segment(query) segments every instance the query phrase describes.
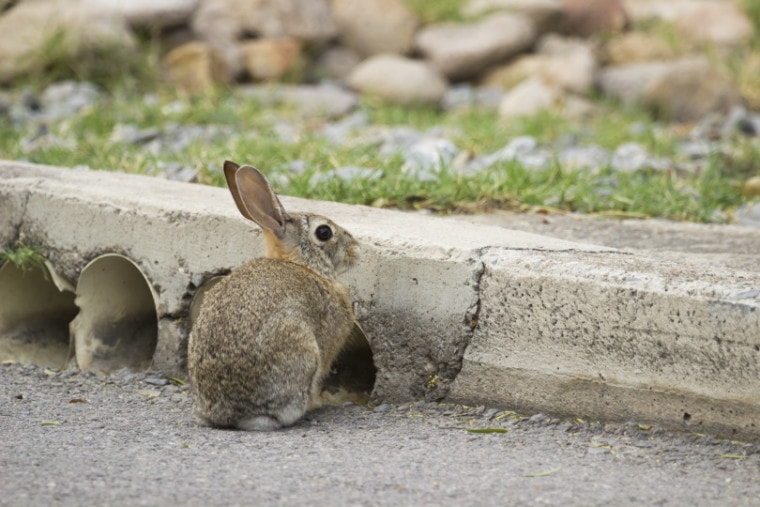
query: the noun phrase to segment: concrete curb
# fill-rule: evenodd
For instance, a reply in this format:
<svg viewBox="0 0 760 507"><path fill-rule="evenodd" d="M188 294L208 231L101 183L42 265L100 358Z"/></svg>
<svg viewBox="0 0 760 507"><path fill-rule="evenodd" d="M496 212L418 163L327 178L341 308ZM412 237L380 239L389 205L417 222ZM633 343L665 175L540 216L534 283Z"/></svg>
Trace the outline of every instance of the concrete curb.
<svg viewBox="0 0 760 507"><path fill-rule="evenodd" d="M760 277L757 273L716 267L707 273L704 266L639 257L628 252L454 220L363 207L285 198L287 208L324 214L349 229L363 245L361 263L343 278L353 291L357 313L369 337L378 371L374 395L380 399L397 400L423 397L504 406L520 410L606 420L640 420L672 428L760 439ZM64 169L12 162L0 162L0 249L22 242L38 247L59 273L75 285L87 263L107 252L127 256L147 278L156 301L157 336L153 367L175 372L182 371L192 297L205 280L260 254L257 228L239 218L226 190L117 173Z"/></svg>

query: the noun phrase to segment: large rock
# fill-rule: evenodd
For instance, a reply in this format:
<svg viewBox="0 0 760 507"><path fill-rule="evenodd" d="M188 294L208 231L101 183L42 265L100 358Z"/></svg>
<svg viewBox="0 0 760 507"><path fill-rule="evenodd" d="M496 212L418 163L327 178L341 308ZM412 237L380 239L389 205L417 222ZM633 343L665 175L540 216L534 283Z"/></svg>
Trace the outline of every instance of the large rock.
<svg viewBox="0 0 760 507"><path fill-rule="evenodd" d="M461 9L463 15L467 17L475 17L495 11L504 11L524 14L532 19L539 33L546 33L551 31L555 31L561 20L563 12L562 5L562 0L470 0Z"/></svg>
<svg viewBox="0 0 760 507"><path fill-rule="evenodd" d="M216 84L228 82L233 78L225 63L208 44L200 41L194 41L179 46L170 51L165 57L163 62L168 80L180 89L189 93L207 91L213 88Z"/></svg>
<svg viewBox="0 0 760 507"><path fill-rule="evenodd" d="M577 93L585 93L593 86L596 67L596 63L592 48L589 43L578 39L566 39L556 35L547 35L538 43L538 52L520 57L514 62L493 70L482 80L485 86L498 87L507 90L527 78L536 76L565 90Z"/></svg>
<svg viewBox="0 0 760 507"><path fill-rule="evenodd" d="M584 37L600 33L611 33L623 31L628 26L629 22L625 7L622 0L563 0L563 15L562 26L564 33Z"/></svg>
<svg viewBox="0 0 760 507"><path fill-rule="evenodd" d="M417 104L438 105L447 89L447 83L444 77L434 68L425 62L413 60L401 56L390 54L372 56L355 68L349 76L347 82L353 88L363 93L376 96L391 102L403 104Z"/></svg>
<svg viewBox="0 0 760 507"><path fill-rule="evenodd" d="M640 62L663 60L674 58L676 55L674 50L664 39L653 34L642 32L628 32L610 40L605 46L604 51L607 63L613 65L619 65Z"/></svg>
<svg viewBox="0 0 760 507"><path fill-rule="evenodd" d="M340 39L347 46L366 56L384 53L395 53L404 54L409 52L412 47L415 34L419 21L401 0L332 0L333 17L338 29Z"/></svg>
<svg viewBox="0 0 760 507"><path fill-rule="evenodd" d="M745 13L733 2L695 2L697 5L680 16L676 25L679 32L690 39L700 42L708 42L729 48L746 44L751 40L754 34L754 30L751 22Z"/></svg>
<svg viewBox="0 0 760 507"><path fill-rule="evenodd" d="M524 81L505 94L499 107L499 113L501 117L510 119L525 116L532 116L544 110L559 106L563 98L563 94L561 89L539 77L533 77Z"/></svg>
<svg viewBox="0 0 760 507"><path fill-rule="evenodd" d="M115 12L123 15L131 26L145 28L165 27L182 25L188 22L200 0L131 0L127 1L119 0L98 0L97 4L99 9L111 9Z"/></svg>
<svg viewBox="0 0 760 507"><path fill-rule="evenodd" d="M84 0L38 0L22 2L0 15L0 82L7 82L27 72L43 69L46 65L65 58L74 59L83 52L96 48L114 51L129 51L135 49L135 42L124 17L107 6L102 9L99 4Z"/></svg>
<svg viewBox="0 0 760 507"><path fill-rule="evenodd" d="M264 37L277 37L290 36L295 37L307 44L322 43L334 37L337 33L336 27L333 21L328 0L201 0L192 21L193 30L216 50L235 74L243 69L242 55L237 42L243 34L254 34Z"/></svg>
<svg viewBox="0 0 760 507"><path fill-rule="evenodd" d="M520 14L498 13L479 22L466 24L454 24L448 23L429 26L419 31L416 40L416 47L447 77L456 81L472 77L530 47L535 42L536 34L533 21L525 15Z"/></svg>
<svg viewBox="0 0 760 507"><path fill-rule="evenodd" d="M325 78L340 81L345 80L352 70L360 63L362 59L358 53L352 49L342 46L337 46L326 49L318 58L315 63L315 73L320 80Z"/></svg>
<svg viewBox="0 0 760 507"><path fill-rule="evenodd" d="M281 37L279 38L261 38L241 43L241 49L245 69L250 77L256 80L272 81L282 79L289 73L296 72L301 54L301 43L293 37Z"/></svg>
<svg viewBox="0 0 760 507"><path fill-rule="evenodd" d="M697 121L706 115L715 112L725 113L740 100L738 92L730 82L703 57L691 57L668 62L657 62L633 64L606 68L599 76L599 85L606 94L628 103L640 103L648 106L664 118L685 122Z"/></svg>

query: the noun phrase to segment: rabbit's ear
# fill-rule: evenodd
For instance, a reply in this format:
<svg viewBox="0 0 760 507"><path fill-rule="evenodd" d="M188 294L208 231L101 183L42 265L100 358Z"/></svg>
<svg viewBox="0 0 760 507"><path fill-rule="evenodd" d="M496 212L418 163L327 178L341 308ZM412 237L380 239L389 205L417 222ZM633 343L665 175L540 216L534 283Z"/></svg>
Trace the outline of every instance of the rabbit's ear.
<svg viewBox="0 0 760 507"><path fill-rule="evenodd" d="M262 173L252 166L239 166L232 162L227 161L224 165L225 176L234 200L242 215L273 233L279 238L284 237L284 229L285 219L287 215L282 205L268 182Z"/></svg>

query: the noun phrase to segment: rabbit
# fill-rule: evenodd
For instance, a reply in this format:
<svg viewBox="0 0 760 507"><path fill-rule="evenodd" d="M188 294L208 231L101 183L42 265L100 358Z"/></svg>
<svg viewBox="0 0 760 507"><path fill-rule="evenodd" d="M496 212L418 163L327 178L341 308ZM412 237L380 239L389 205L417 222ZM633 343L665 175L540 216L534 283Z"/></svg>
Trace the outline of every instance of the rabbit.
<svg viewBox="0 0 760 507"><path fill-rule="evenodd" d="M224 175L240 214L262 227L267 256L248 262L214 285L204 296L190 335L188 346L188 371L194 396L195 414L199 423L206 426L247 430L273 430L294 424L308 411L321 405L321 386L334 360L357 327L348 290L333 277L355 264L358 254L358 244L351 234L325 217L307 213L287 213L264 175L254 167L225 161Z"/></svg>

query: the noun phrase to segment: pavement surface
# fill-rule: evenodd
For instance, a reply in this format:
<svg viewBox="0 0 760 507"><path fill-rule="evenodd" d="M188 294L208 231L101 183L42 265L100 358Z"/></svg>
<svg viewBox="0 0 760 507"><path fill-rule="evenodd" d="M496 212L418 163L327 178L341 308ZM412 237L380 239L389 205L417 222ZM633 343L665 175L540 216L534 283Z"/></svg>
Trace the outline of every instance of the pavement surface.
<svg viewBox="0 0 760 507"><path fill-rule="evenodd" d="M0 505L458 505L684 505L747 506L760 505L760 446L695 434L673 433L631 422L619 425L576 420L555 420L539 414L528 417L487 408L424 403L379 406L372 409L349 404L323 407L290 429L266 433L215 430L195 425L187 386L177 385L159 373L132 374L122 370L107 378L75 371L58 372L13 364L0 365Z"/></svg>
<svg viewBox="0 0 760 507"><path fill-rule="evenodd" d="M655 219L651 220L618 219L576 214L518 214L506 212L497 212L480 215L459 215L454 218L474 223L492 225L570 241L594 244L635 252L641 256L663 260L682 261L713 267L717 266L760 274L760 229L740 226L719 224L702 224Z"/></svg>

